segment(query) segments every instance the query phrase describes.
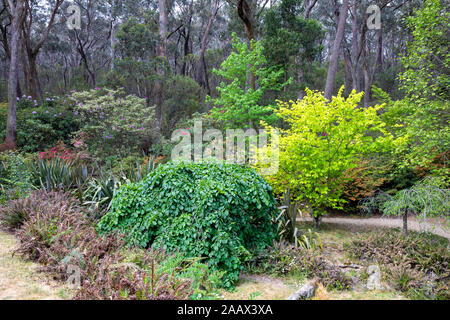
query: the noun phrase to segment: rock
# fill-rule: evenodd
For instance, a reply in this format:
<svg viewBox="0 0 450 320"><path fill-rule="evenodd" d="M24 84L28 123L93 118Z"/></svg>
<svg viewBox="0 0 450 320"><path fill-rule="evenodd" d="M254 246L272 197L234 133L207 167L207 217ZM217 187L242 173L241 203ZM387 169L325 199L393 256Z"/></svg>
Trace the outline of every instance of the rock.
<svg viewBox="0 0 450 320"><path fill-rule="evenodd" d="M381 283L381 272L379 266L375 265L370 265L367 270L367 274L369 275L367 282L367 289L370 290L383 290L384 288L382 284Z"/></svg>
<svg viewBox="0 0 450 320"><path fill-rule="evenodd" d="M314 297L316 289L317 289L318 285L317 286L317 281L314 280L304 285L296 292L287 298L287 300L299 300L308 299Z"/></svg>

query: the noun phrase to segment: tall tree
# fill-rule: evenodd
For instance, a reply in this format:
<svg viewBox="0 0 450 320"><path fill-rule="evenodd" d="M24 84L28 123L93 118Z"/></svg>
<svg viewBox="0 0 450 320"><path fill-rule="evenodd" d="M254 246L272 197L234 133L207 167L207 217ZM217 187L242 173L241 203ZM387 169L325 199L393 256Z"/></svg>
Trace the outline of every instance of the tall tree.
<svg viewBox="0 0 450 320"><path fill-rule="evenodd" d="M168 26L167 5L166 0L158 0L159 18L159 33L160 39L157 48L157 55L160 59L160 63L158 63L157 71L158 79L155 84L155 99L156 105L155 116L159 126L161 125L162 121L162 103L163 105L162 97L163 83L164 69L162 65L165 61L167 56L166 49L167 51L168 31Z"/></svg>
<svg viewBox="0 0 450 320"><path fill-rule="evenodd" d="M342 41L344 36L345 23L346 21L348 8L349 0L343 0L343 2L339 16L338 26L330 60L330 64L328 70L326 85L325 92L325 97L329 100L331 100L334 88L334 81L338 66L338 59L340 54L341 46Z"/></svg>
<svg viewBox="0 0 450 320"><path fill-rule="evenodd" d="M199 85L207 88L208 93L209 95L211 91L207 79L205 59L205 53L211 28L214 20L217 14L219 8L218 3L219 5L219 0L214 0L213 9L209 20L207 24L205 32L202 38L200 54L199 55L199 59L196 76L196 80Z"/></svg>
<svg viewBox="0 0 450 320"><path fill-rule="evenodd" d="M47 39L55 19L56 14L64 0L56 0L51 11L50 19L42 34L41 38L37 40L35 45L33 45L32 36L36 33L33 28L34 16L33 7L36 1L30 0L25 1L26 17L22 31L23 40L25 45L25 50L27 57L27 66L24 65L24 72L26 73L25 77L27 81L26 85L28 90L29 95L36 99L43 94L38 93L39 82L36 61L38 55L43 45Z"/></svg>
<svg viewBox="0 0 450 320"><path fill-rule="evenodd" d="M18 66L19 39L25 16L25 0L8 0L9 10L11 18L11 29L10 52L10 65L8 83L8 110L6 132L5 142L0 147L0 151L2 151L15 148L17 136L17 124L16 119L17 99L16 92L17 94L18 74L17 70Z"/></svg>
<svg viewBox="0 0 450 320"><path fill-rule="evenodd" d="M255 40L254 25L251 8L250 7L246 0L239 0L237 5L238 13L239 16L244 23L245 25L247 35L249 42L250 48L251 50L251 43ZM256 78L254 73L250 73L250 80L251 88L256 91Z"/></svg>

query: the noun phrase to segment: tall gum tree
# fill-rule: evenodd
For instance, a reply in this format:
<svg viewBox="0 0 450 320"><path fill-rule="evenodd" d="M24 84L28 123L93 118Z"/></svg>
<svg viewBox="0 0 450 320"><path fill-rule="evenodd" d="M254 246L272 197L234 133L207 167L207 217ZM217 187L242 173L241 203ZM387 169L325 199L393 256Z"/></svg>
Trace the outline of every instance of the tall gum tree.
<svg viewBox="0 0 450 320"><path fill-rule="evenodd" d="M337 31L335 40L333 45L327 77L325 92L325 97L329 100L331 100L334 88L334 81L338 66L338 62L342 41L344 37L345 25L349 3L349 0L344 0L340 11Z"/></svg>
<svg viewBox="0 0 450 320"><path fill-rule="evenodd" d="M18 66L18 57L20 33L23 26L25 15L25 4L24 0L9 0L8 3L9 11L11 18L11 27L10 50L10 66L8 78L8 110L6 132L5 142L0 147L0 151L3 151L15 148L17 136L17 123L16 119L17 101L17 96L18 74L17 70Z"/></svg>

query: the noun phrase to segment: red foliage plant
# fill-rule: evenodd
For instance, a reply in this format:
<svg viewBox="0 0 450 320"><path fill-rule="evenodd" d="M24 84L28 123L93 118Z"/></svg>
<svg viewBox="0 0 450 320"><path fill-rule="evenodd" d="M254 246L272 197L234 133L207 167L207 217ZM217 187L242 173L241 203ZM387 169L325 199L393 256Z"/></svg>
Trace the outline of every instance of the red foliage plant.
<svg viewBox="0 0 450 320"><path fill-rule="evenodd" d="M75 153L67 148L64 144L59 144L58 146L50 148L49 150L42 152L40 152L39 157L41 159L45 159L50 160L55 158L59 158L62 160L70 162L70 161L74 161L76 158L76 153Z"/></svg>
<svg viewBox="0 0 450 320"><path fill-rule="evenodd" d="M57 279L65 281L70 280L69 268L79 271L80 281L80 286L74 298L78 299L121 300L175 300L188 299L192 293L191 281L184 279L176 279L173 274L162 273L155 271L154 265L165 258L165 253L157 250L146 250L136 251L124 248L123 235L113 233L105 237L98 236L93 223L83 212L77 201L67 193L37 191L30 195L30 200L21 204L22 223L16 234L20 242L19 246L16 252L44 265L44 271L52 273ZM126 261L127 254L139 255L144 264L140 265Z"/></svg>

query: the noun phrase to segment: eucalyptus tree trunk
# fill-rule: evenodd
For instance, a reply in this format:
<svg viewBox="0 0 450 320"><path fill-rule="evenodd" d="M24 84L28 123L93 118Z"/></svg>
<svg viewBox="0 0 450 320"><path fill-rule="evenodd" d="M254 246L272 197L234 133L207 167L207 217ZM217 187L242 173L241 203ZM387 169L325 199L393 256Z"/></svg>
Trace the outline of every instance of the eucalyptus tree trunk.
<svg viewBox="0 0 450 320"><path fill-rule="evenodd" d="M11 23L10 58L10 66L8 80L8 110L6 132L5 142L0 147L1 151L15 148L17 136L17 124L16 120L17 100L18 72L19 40L24 18L25 6L24 0L17 0L14 4L14 0L8 0L9 8L12 19Z"/></svg>
<svg viewBox="0 0 450 320"><path fill-rule="evenodd" d="M25 24L23 30L23 38L25 46L25 51L27 55L28 60L29 72L29 76L27 85L30 96L36 99L38 96L42 96L42 91L41 93L37 69L37 57L43 45L48 37L55 20L56 14L58 10L64 1L65 0L56 0L51 13L50 19L47 25L42 34L41 38L33 48L31 39L33 32L32 28L33 22L33 14L32 9L28 3L29 2L25 2L26 6L25 14L29 17L24 22Z"/></svg>
<svg viewBox="0 0 450 320"><path fill-rule="evenodd" d="M168 23L167 11L166 0L158 0L159 16L159 33L160 39L157 48L157 56L162 60L158 63L162 63L166 58ZM158 64L156 72L157 71L158 78L155 83L154 88L155 106L156 104L155 115L155 119L154 126L160 130L158 130L157 143L161 139L162 131L162 108L163 100L162 95L164 70L163 66L159 65Z"/></svg>
<svg viewBox="0 0 450 320"><path fill-rule="evenodd" d="M246 0L239 0L238 5L238 14L241 19L244 23L246 28L247 36L250 44L251 46L251 41L255 39L253 22L251 9ZM255 75L252 71L250 74L250 85L253 90L256 90L256 77Z"/></svg>
<svg viewBox="0 0 450 320"><path fill-rule="evenodd" d="M184 57L181 72L182 75L185 76L187 75L187 57L191 52L190 47L190 40L191 30L193 11L193 0L190 3L189 8L189 12L186 25L184 26L182 30L182 34L184 38Z"/></svg>
<svg viewBox="0 0 450 320"><path fill-rule="evenodd" d="M338 27L332 51L327 77L325 92L325 97L329 100L331 100L334 88L334 81L338 66L338 61L340 53L341 45L344 36L345 26L346 19L347 15L349 0L344 0L341 9L339 17Z"/></svg>
<svg viewBox="0 0 450 320"><path fill-rule="evenodd" d="M213 10L211 14L210 18L207 24L205 32L202 38L201 48L197 70L196 77L197 82L200 86L205 87L206 85L206 76L205 53L206 49L210 31L214 20L217 14L218 10L218 0L215 0ZM207 93L210 94L210 92ZM209 92L209 87L208 90Z"/></svg>
<svg viewBox="0 0 450 320"><path fill-rule="evenodd" d="M354 0L352 6L352 52L351 56L352 66L351 71L352 69L351 77L352 75L352 87L356 92L360 92L359 83L360 83L358 73L358 64L359 58L358 53L359 49L358 40L357 14L357 9L356 4L361 1Z"/></svg>

